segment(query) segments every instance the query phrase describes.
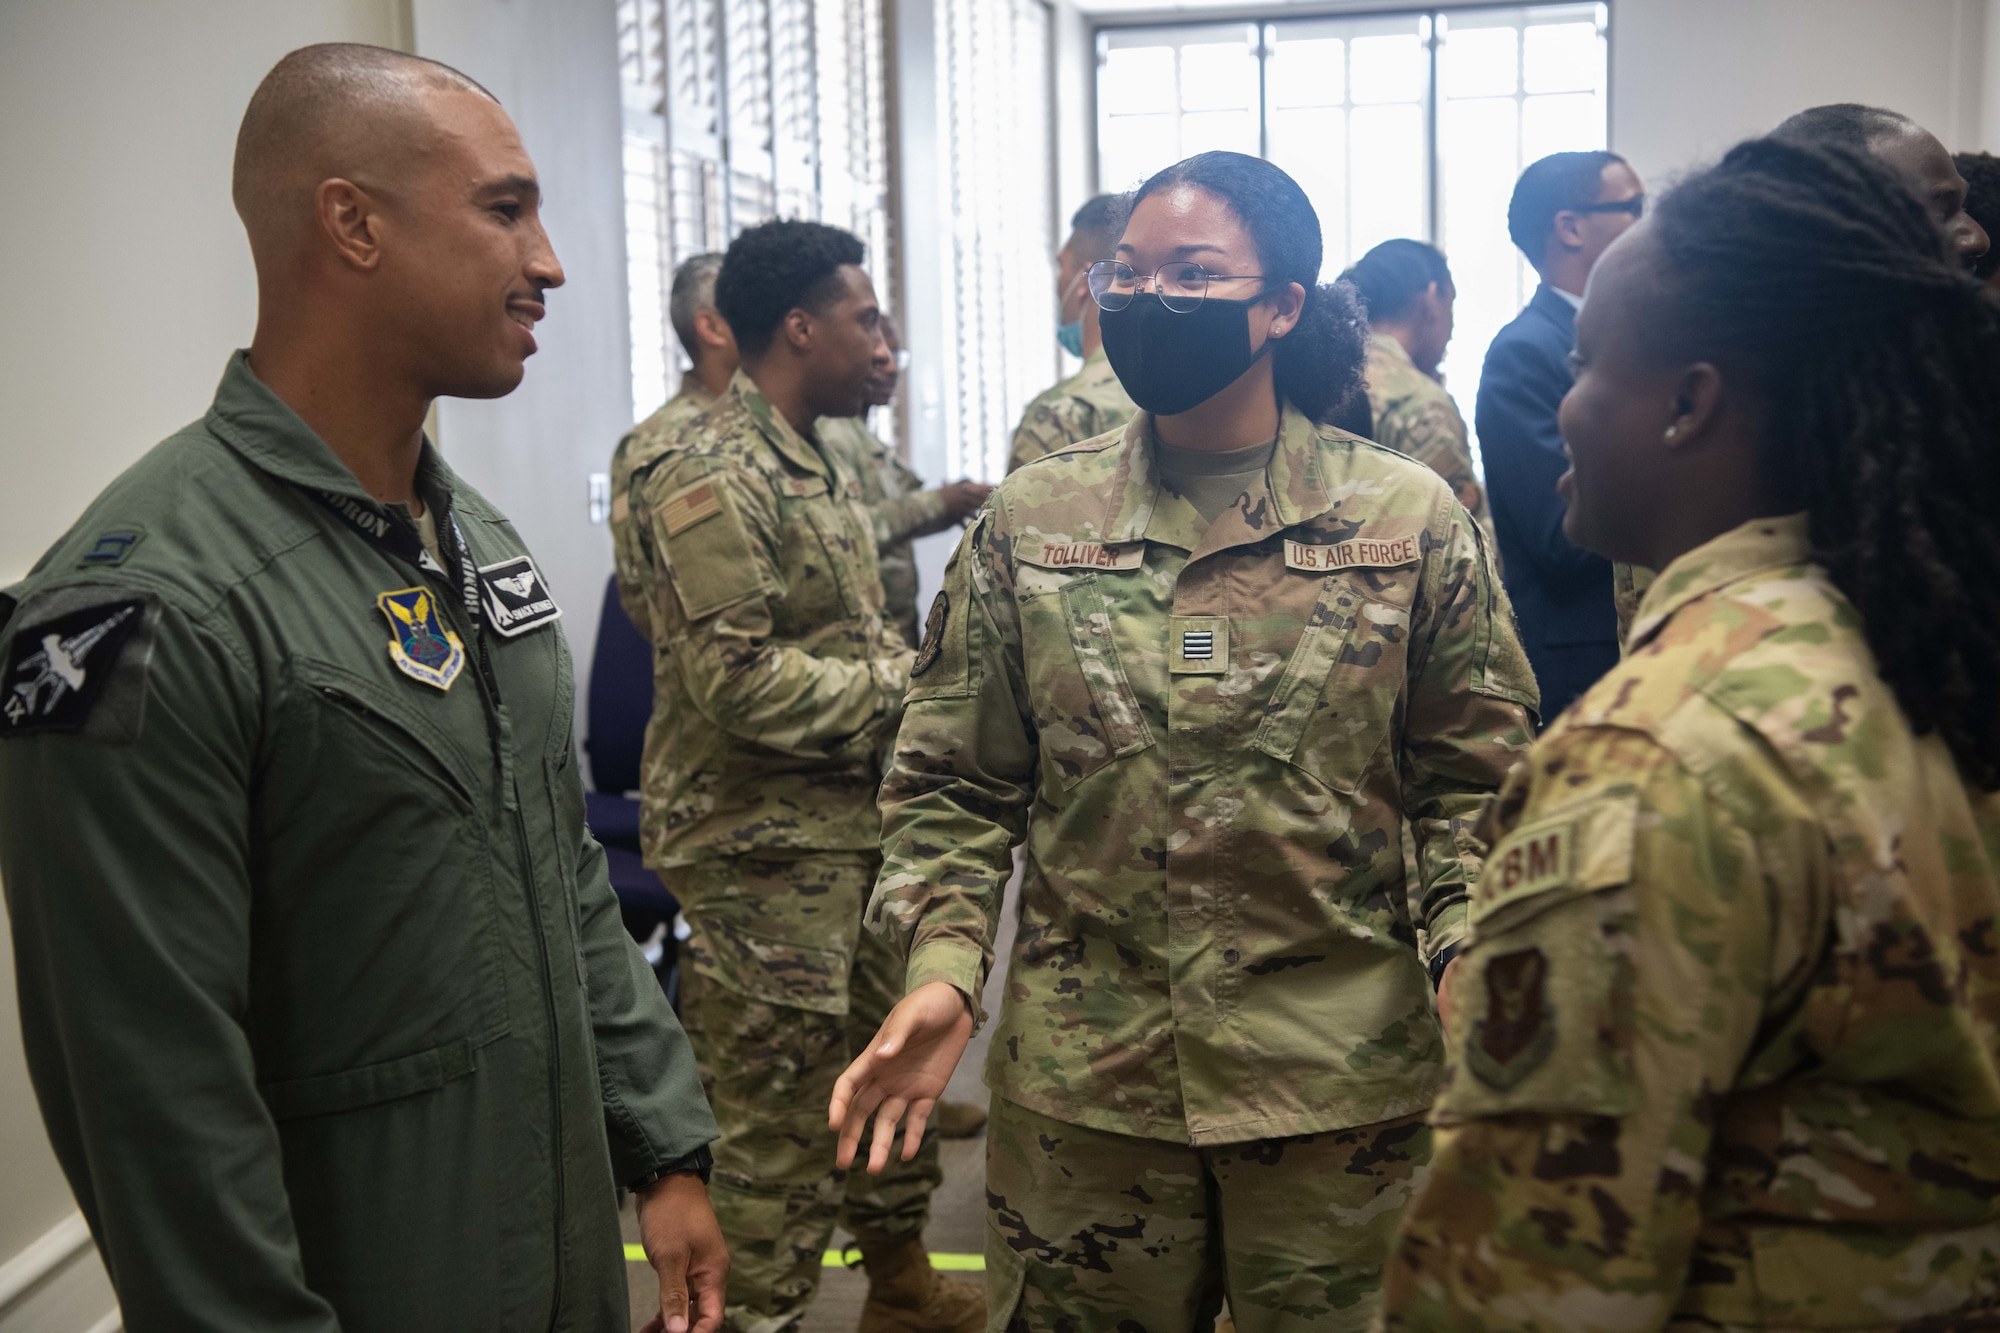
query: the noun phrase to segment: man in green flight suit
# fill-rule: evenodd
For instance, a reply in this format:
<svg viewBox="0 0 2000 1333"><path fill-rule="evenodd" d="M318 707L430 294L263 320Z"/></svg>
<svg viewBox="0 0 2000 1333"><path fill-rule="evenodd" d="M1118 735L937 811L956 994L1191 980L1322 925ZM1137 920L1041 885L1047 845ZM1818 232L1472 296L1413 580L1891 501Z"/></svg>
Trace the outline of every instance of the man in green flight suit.
<svg viewBox="0 0 2000 1333"><path fill-rule="evenodd" d="M252 348L230 359L212 407L115 481L0 604L0 861L13 925L26 1054L49 1135L115 1283L126 1327L284 1330L624 1328L629 1310L615 1187L638 1191L641 1235L662 1282L657 1330L716 1329L728 1261L703 1186L714 1129L673 1013L621 925L600 849L585 829L571 733L572 670L556 604L513 526L446 466L421 429L436 396L500 397L520 382L545 292L564 280L538 216L539 185L510 119L488 93L448 67L371 47L326 44L283 58L253 95L237 141L234 195L256 262L261 304Z"/></svg>
<svg viewBox="0 0 2000 1333"><path fill-rule="evenodd" d="M692 1027L717 1109L715 1208L734 1261L726 1303L729 1324L748 1333L776 1333L795 1326L816 1293L824 1251L839 1221L855 1235L871 1282L862 1333L972 1332L985 1324L982 1294L933 1273L920 1239L939 1172L935 1141L892 1174L841 1176L823 1108L840 1071L901 995L902 960L860 924L879 861L877 790L914 655L885 619L874 535L857 480L830 460L814 429L820 418L859 416L867 377L890 359L859 240L818 222L776 221L748 229L732 242L717 281L716 303L737 339L743 365L721 400L682 429L674 447L635 474L628 494L650 559L644 581L660 679L644 759L641 828L645 856L683 903L700 1015Z"/></svg>
<svg viewBox="0 0 2000 1333"><path fill-rule="evenodd" d="M1098 308L1086 289L1087 270L1094 261L1111 258L1122 231L1127 202L1123 196L1101 195L1087 201L1072 217L1072 233L1056 256L1060 324L1057 337L1067 351L1084 359L1081 370L1034 398L1017 427L1008 460L1009 473L1044 455L1123 427L1138 412L1102 351Z"/></svg>

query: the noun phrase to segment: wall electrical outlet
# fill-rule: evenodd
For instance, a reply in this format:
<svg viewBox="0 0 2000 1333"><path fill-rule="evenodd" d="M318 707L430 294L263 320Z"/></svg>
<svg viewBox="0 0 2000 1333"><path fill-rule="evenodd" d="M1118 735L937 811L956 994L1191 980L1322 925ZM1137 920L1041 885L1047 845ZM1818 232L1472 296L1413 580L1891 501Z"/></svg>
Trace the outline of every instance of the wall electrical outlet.
<svg viewBox="0 0 2000 1333"><path fill-rule="evenodd" d="M611 500L610 474L599 472L588 474L588 504L589 520L594 526L606 523L609 517Z"/></svg>

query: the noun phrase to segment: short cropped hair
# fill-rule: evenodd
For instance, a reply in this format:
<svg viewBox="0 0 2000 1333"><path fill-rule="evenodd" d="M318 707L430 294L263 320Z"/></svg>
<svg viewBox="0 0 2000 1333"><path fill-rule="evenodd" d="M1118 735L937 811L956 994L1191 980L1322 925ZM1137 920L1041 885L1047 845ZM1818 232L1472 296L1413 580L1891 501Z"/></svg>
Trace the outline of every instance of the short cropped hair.
<svg viewBox="0 0 2000 1333"><path fill-rule="evenodd" d="M673 275L668 304L669 321L678 340L690 359L698 362L700 354L694 319L700 310L714 307L716 278L723 261L723 255L711 252L694 255L681 263Z"/></svg>
<svg viewBox="0 0 2000 1333"><path fill-rule="evenodd" d="M1084 252L1078 256L1090 261L1112 257L1122 233L1130 210L1130 196L1122 194L1101 194L1087 201L1075 211L1071 219L1071 233Z"/></svg>
<svg viewBox="0 0 2000 1333"><path fill-rule="evenodd" d="M1862 152L1868 151L1871 141L1883 135L1899 131L1915 123L1906 116L1888 109L1856 103L1837 103L1813 107L1790 116L1773 131L1774 137L1823 143L1838 143Z"/></svg>
<svg viewBox="0 0 2000 1333"><path fill-rule="evenodd" d="M729 246L715 284L715 306L730 326L741 352L752 357L761 356L771 346L778 326L792 309L818 309L839 290L838 270L845 265L861 265L866 252L862 242L847 230L815 222L783 218L746 229Z"/></svg>
<svg viewBox="0 0 2000 1333"><path fill-rule="evenodd" d="M1432 245L1413 239L1394 239L1377 244L1340 277L1352 283L1362 300L1369 318L1376 321L1394 319L1404 314L1433 283L1444 294L1454 286L1445 256Z"/></svg>
<svg viewBox="0 0 2000 1333"><path fill-rule="evenodd" d="M1557 213L1594 203L1602 184L1603 170L1611 164L1625 164L1623 156L1607 151L1553 153L1529 165L1517 181L1508 209L1508 232L1513 242L1536 267L1542 263Z"/></svg>

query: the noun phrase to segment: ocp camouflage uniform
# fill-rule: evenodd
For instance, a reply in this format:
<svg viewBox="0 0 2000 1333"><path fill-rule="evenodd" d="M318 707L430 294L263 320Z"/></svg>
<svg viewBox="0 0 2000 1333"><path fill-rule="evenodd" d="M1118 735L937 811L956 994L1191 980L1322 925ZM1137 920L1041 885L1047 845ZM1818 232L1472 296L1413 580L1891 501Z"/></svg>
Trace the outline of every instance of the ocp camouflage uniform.
<svg viewBox="0 0 2000 1333"><path fill-rule="evenodd" d="M947 530L954 520L946 513L942 491L924 488L921 478L872 432L862 418L825 418L816 423L816 433L829 454L860 482L861 498L867 509L876 540L877 563L884 592L885 616L912 650L918 645L918 577L912 539Z"/></svg>
<svg viewBox="0 0 2000 1333"><path fill-rule="evenodd" d="M1478 855L1470 835L1476 809L1527 745L1535 690L1490 562L1469 517L1428 469L1287 410L1263 495L1242 497L1205 528L1190 502L1157 481L1150 418L1009 476L960 546L930 615L884 795L884 865L869 923L908 944L907 988L939 980L979 996L1013 844L1027 839L1019 934L986 1075L998 1097L989 1148L988 1282L992 1328L1185 1328L1220 1275L1242 1329L1359 1327L1394 1220L1429 1150L1420 1118L1442 1073L1442 1044L1405 890L1400 834L1407 820L1419 846L1426 924L1438 950L1455 947ZM1253 1202L1272 1178L1243 1163L1289 1159L1287 1210Z"/></svg>
<svg viewBox="0 0 2000 1333"><path fill-rule="evenodd" d="M825 1114L835 1079L899 997L897 960L859 925L877 862L879 755L906 686L911 654L884 623L872 534L854 482L840 474L739 372L726 395L684 427L678 445L635 473L630 492L647 559L644 581L661 684L643 758L642 837L647 862L662 871L691 925L690 964L700 978L695 1043L713 1085L719 1127L712 1198L733 1258L727 1302L730 1324L749 1333L786 1328L811 1300L836 1219L864 1238L896 1239L920 1233L938 1174L935 1143L878 1178L837 1173Z"/></svg>
<svg viewBox="0 0 2000 1333"><path fill-rule="evenodd" d="M1031 402L1014 434L1008 465L1009 473L1038 458L1125 426L1139 411L1118 380L1101 346L1086 357L1078 373L1043 392Z"/></svg>
<svg viewBox="0 0 2000 1333"><path fill-rule="evenodd" d="M620 439L613 453L609 474L611 501L609 521L614 547L614 568L621 605L642 636L650 637L649 613L643 589L647 556L640 533L630 518L630 484L633 474L653 462L670 448L682 427L716 401L690 372L684 377L679 392Z"/></svg>
<svg viewBox="0 0 2000 1333"><path fill-rule="evenodd" d="M1996 938L2000 797L1967 788L1940 738L1915 736L1870 655L1854 608L1812 559L1804 516L1750 522L1675 560L1649 590L1628 657L1557 720L1495 805L1496 844L1473 896L1470 948L1452 979L1452 1073L1434 1114L1439 1136L1429 1181L1406 1215L1385 1286L1389 1327L1419 1329L1990 1329L2000 1317L2000 951Z"/></svg>
<svg viewBox="0 0 2000 1333"><path fill-rule="evenodd" d="M1615 561L1612 568L1614 600L1621 650L1625 651L1647 589L1657 576L1654 570Z"/></svg>
<svg viewBox="0 0 2000 1333"><path fill-rule="evenodd" d="M1485 494L1474 468L1466 425L1452 397L1437 380L1417 369L1402 345L1392 337L1377 333L1369 337L1366 376L1376 442L1410 457L1436 471L1479 524L1489 548L1495 550L1491 517Z"/></svg>

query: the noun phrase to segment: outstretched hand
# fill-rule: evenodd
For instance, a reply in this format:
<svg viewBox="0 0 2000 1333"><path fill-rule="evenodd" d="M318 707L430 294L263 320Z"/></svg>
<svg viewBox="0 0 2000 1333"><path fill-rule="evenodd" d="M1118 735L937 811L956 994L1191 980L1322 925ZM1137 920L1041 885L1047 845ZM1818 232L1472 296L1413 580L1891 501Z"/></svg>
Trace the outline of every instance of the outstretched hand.
<svg viewBox="0 0 2000 1333"><path fill-rule="evenodd" d="M946 982L931 982L908 994L893 1008L870 1045L838 1079L829 1109L829 1125L840 1134L836 1165L845 1170L852 1165L872 1115L874 1130L866 1170L878 1175L886 1168L899 1121L905 1127L901 1160L912 1160L920 1147L926 1121L969 1043L973 1018L962 992Z"/></svg>

